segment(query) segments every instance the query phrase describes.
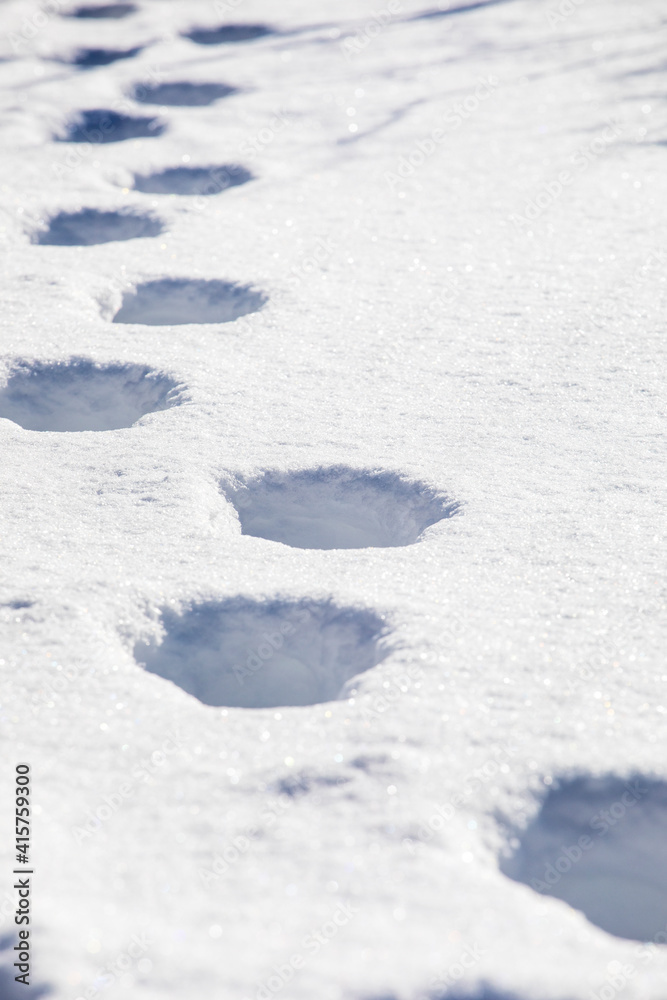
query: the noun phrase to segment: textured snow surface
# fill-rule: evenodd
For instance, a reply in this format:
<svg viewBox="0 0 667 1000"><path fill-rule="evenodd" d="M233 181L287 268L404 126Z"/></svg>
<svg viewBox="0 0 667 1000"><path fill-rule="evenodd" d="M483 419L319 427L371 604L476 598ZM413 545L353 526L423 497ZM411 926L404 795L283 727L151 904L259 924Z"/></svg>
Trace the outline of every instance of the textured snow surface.
<svg viewBox="0 0 667 1000"><path fill-rule="evenodd" d="M0 344L2 862L0 892L0 997L122 1000L664 1000L667 996L667 667L665 663L665 232L667 201L664 5L655 0L504 0L423 5L417 0L150 0L108 5L6 0L0 4L1 232L4 266ZM30 761L34 776L33 987L13 985L12 779L17 762Z"/></svg>

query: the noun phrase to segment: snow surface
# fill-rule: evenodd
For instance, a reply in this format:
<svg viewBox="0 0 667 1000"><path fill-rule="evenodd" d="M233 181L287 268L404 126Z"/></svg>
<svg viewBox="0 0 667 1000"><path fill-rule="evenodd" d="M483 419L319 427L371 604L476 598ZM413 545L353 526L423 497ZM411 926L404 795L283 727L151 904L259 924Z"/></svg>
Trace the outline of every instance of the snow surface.
<svg viewBox="0 0 667 1000"><path fill-rule="evenodd" d="M667 109L664 96L665 7L656 0L520 0L422 5L416 0L216 0L140 0L104 19L54 0L5 0L0 6L1 230L5 258L0 367L3 802L10 802L15 763L34 767L33 987L13 986L12 811L3 808L0 997L285 1000L666 1000L665 813L664 338ZM373 492L340 494L332 469L387 484L382 532L362 548L315 548L332 523L365 532L375 516ZM455 516L414 521L410 489L458 505ZM280 517L310 522L315 538L277 537ZM229 489L254 484L259 531ZM265 477L288 485L290 511L276 510ZM147 178L167 177L173 194L141 187ZM241 659L243 685L223 677ZM294 490L305 474L321 492ZM309 610L301 633L288 616ZM236 707L245 688L254 707Z"/></svg>

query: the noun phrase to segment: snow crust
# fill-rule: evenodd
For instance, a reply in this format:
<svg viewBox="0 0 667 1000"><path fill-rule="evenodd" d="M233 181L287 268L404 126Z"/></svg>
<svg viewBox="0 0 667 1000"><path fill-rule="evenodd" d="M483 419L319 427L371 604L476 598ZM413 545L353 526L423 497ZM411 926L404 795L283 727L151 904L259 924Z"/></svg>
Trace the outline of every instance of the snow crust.
<svg viewBox="0 0 667 1000"><path fill-rule="evenodd" d="M1 794L0 995L81 1000L664 1000L667 971L664 832L667 771L664 551L665 247L667 201L664 6L600 0L433 3L356 0L138 0L124 16L77 16L77 3L9 0L0 4L0 237L4 259L0 343L0 679ZM14 984L11 809L14 767L26 759L33 768L33 987ZM312 610L302 632L280 633L295 608Z"/></svg>

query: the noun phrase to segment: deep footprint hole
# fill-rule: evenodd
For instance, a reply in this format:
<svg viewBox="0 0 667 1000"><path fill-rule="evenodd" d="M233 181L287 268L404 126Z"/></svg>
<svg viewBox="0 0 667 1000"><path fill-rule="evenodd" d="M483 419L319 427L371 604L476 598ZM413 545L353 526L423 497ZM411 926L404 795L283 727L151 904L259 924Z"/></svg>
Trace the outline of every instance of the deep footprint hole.
<svg viewBox="0 0 667 1000"><path fill-rule="evenodd" d="M182 388L170 377L146 366L134 364L119 364L99 365L87 359L72 359L65 362L20 362L13 368L5 385L0 390L0 417L8 419L28 430L69 432L84 431L103 431L129 427L146 414L163 410L178 405L182 400Z"/></svg>
<svg viewBox="0 0 667 1000"><path fill-rule="evenodd" d="M142 46L131 49L125 50L119 50L99 48L82 49L77 52L70 61L70 65L76 66L81 69L88 69L106 66L118 61L135 57L142 51L143 47Z"/></svg>
<svg viewBox="0 0 667 1000"><path fill-rule="evenodd" d="M80 19L120 19L130 15L138 10L137 5L132 3L119 3L97 6L80 6L66 16L68 16Z"/></svg>
<svg viewBox="0 0 667 1000"><path fill-rule="evenodd" d="M138 102L148 104L181 107L197 107L208 106L216 101L229 96L238 92L236 87L218 83L171 82L152 85L137 85L132 92L133 99Z"/></svg>
<svg viewBox="0 0 667 1000"><path fill-rule="evenodd" d="M263 602L238 598L220 602L201 603L179 614L167 609L162 614L163 635L159 643L138 643L134 650L135 659L148 670L174 683L207 705L247 708L264 708L311 705L346 698L346 685L356 676L380 663L388 654L386 624L380 617L367 610L338 607L329 602L276 600Z"/></svg>
<svg viewBox="0 0 667 1000"><path fill-rule="evenodd" d="M248 286L217 280L160 279L138 285L135 290L124 294L121 307L114 317L113 322L150 325L174 325L231 322L247 314L258 311L265 305L267 298L264 294Z"/></svg>
<svg viewBox="0 0 667 1000"><path fill-rule="evenodd" d="M82 209L76 212L60 212L47 221L46 227L33 234L32 242L42 245L73 246L88 246L117 241L124 241L137 238L155 237L164 231L164 224L153 216L131 211L100 211L96 209Z"/></svg>
<svg viewBox="0 0 667 1000"><path fill-rule="evenodd" d="M265 24L255 23L247 23L245 24L227 24L211 29L207 28L196 29L186 32L183 36L200 45L208 45L231 44L253 40L275 34L274 30Z"/></svg>
<svg viewBox="0 0 667 1000"><path fill-rule="evenodd" d="M602 778L580 777L564 781L549 791L536 817L526 829L517 833L511 844L513 852L501 861L501 870L511 878L528 885L541 894L554 896L580 911L595 925L618 937L667 944L667 782L636 777L626 781L614 777Z"/></svg>
<svg viewBox="0 0 667 1000"><path fill-rule="evenodd" d="M134 188L142 193L208 196L217 194L231 187L243 185L254 178L252 173L243 167L231 164L217 167L174 167L146 175L135 175Z"/></svg>
<svg viewBox="0 0 667 1000"><path fill-rule="evenodd" d="M331 549L404 546L417 542L426 528L457 513L461 505L422 483L410 481L392 472L369 471L336 466L291 472L265 471L253 478L237 478L231 483L221 483L223 492L237 510L243 534L256 536L300 548Z"/></svg>
<svg viewBox="0 0 667 1000"><path fill-rule="evenodd" d="M89 109L80 112L66 124L64 134L55 137L56 141L65 142L104 144L139 138L158 137L164 133L166 126L155 117L132 116L105 109Z"/></svg>

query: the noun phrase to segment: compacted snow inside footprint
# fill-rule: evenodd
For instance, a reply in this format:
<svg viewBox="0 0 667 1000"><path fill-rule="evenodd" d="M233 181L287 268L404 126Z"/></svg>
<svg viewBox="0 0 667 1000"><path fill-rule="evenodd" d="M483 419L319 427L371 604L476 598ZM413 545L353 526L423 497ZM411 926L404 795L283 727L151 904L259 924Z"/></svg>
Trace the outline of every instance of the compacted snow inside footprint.
<svg viewBox="0 0 667 1000"><path fill-rule="evenodd" d="M243 42L261 38L274 33L272 29L263 24L228 24L212 29L204 28L191 30L183 36L201 45L213 45Z"/></svg>
<svg viewBox="0 0 667 1000"><path fill-rule="evenodd" d="M139 643L134 648L135 659L151 672L173 682L208 705L250 708L260 708L309 705L343 698L347 681L379 663L389 653L385 643L386 626L381 618L366 609L340 608L329 602L304 601L294 602L277 600L266 602L237 598L219 602L210 602L192 606L181 614L167 608L162 615L164 634L159 644Z"/></svg>
<svg viewBox="0 0 667 1000"><path fill-rule="evenodd" d="M103 431L129 427L147 413L163 410L179 404L177 383L167 376L141 365L121 364L97 365L87 359L74 359L68 362L23 362L14 368L5 386L0 389L0 416L16 423L25 429L36 431Z"/></svg>
<svg viewBox="0 0 667 1000"><path fill-rule="evenodd" d="M138 85L132 93L133 99L141 103L179 107L189 107L208 106L218 100L238 92L236 87L218 83L170 82L150 86Z"/></svg>
<svg viewBox="0 0 667 1000"><path fill-rule="evenodd" d="M127 50L116 50L97 48L79 50L71 60L71 64L82 69L90 69L109 65L120 60L132 58L139 54L142 50L142 46Z"/></svg>
<svg viewBox="0 0 667 1000"><path fill-rule="evenodd" d="M125 293L121 307L114 317L113 323L132 323L148 325L179 325L195 323L226 323L261 309L268 299L264 294L249 287L219 280L187 279L161 279L140 284L134 291Z"/></svg>
<svg viewBox="0 0 667 1000"><path fill-rule="evenodd" d="M136 175L134 181L134 189L144 193L207 196L218 194L230 187L239 186L253 179L252 173L243 167L231 164L217 167L174 167L146 175Z"/></svg>
<svg viewBox="0 0 667 1000"><path fill-rule="evenodd" d="M128 16L138 10L137 5L132 3L119 3L97 6L80 6L67 15L78 19L120 19Z"/></svg>
<svg viewBox="0 0 667 1000"><path fill-rule="evenodd" d="M89 246L110 242L157 236L164 231L163 223L152 216L130 211L101 211L87 207L76 212L61 212L49 219L45 229L37 231L33 236L33 242L42 245L71 246Z"/></svg>
<svg viewBox="0 0 667 1000"><path fill-rule="evenodd" d="M519 837L515 852L501 863L502 870L514 880L526 883L539 892L557 897L583 912L592 923L619 937L667 943L667 783L640 777L625 781L613 777L602 779L580 777L563 783L550 791L537 817Z"/></svg>
<svg viewBox="0 0 667 1000"><path fill-rule="evenodd" d="M102 144L119 142L137 138L158 137L165 131L165 125L154 117L137 117L102 108L84 110L73 116L67 124L63 134L55 137L55 141L79 143L97 143Z"/></svg>
<svg viewBox="0 0 667 1000"><path fill-rule="evenodd" d="M395 473L360 470L338 466L291 472L266 471L254 478L242 478L222 484L223 492L237 509L243 534L253 535L300 548L329 549L403 546L416 542L427 527L456 513L460 505L421 483L410 482Z"/></svg>

